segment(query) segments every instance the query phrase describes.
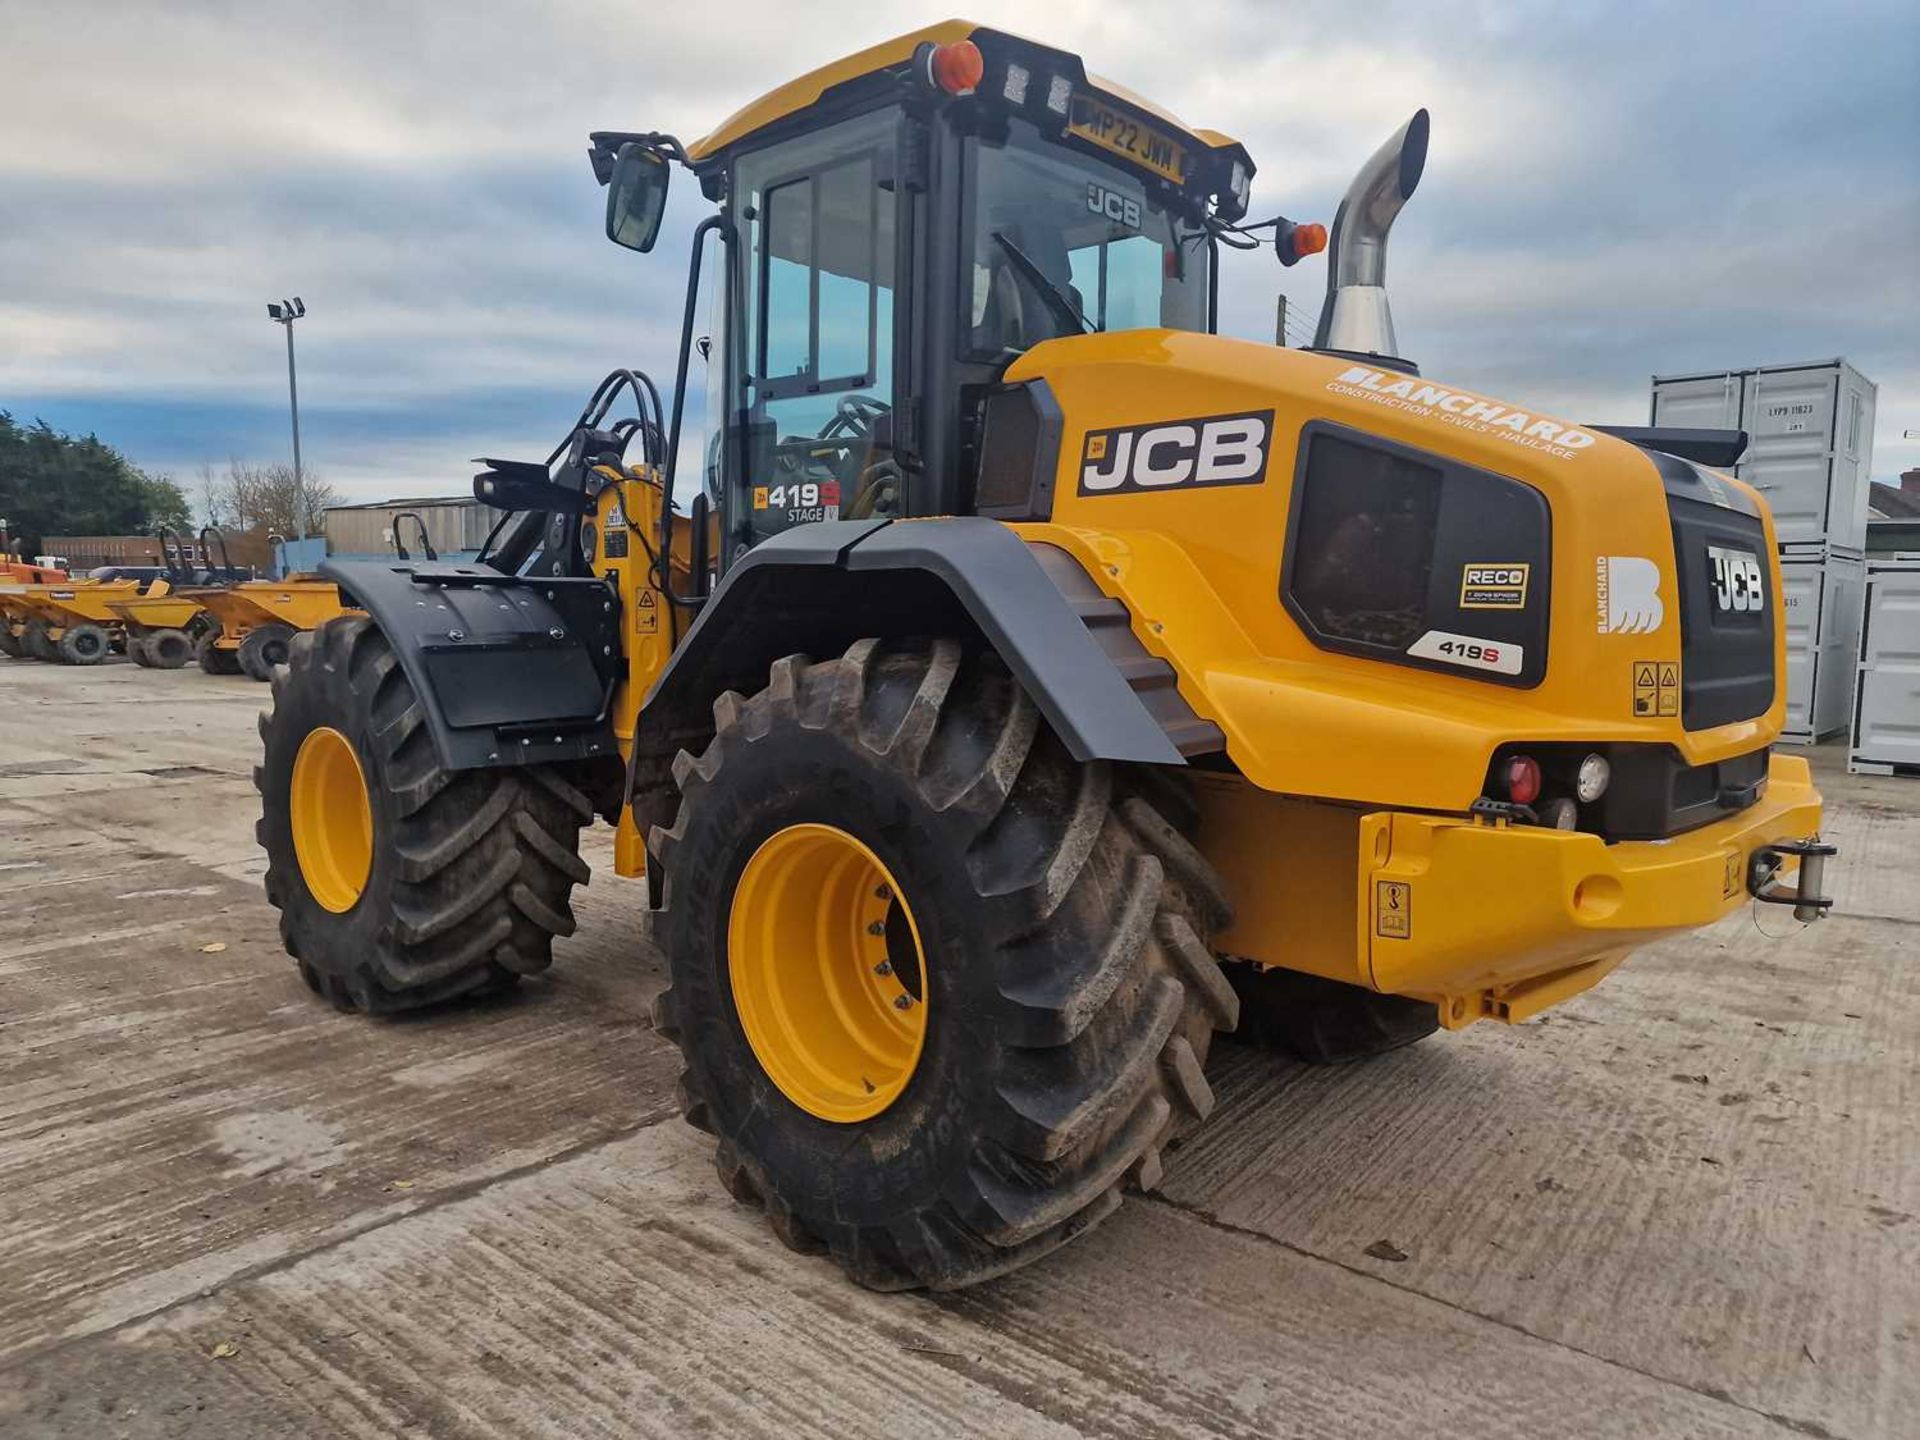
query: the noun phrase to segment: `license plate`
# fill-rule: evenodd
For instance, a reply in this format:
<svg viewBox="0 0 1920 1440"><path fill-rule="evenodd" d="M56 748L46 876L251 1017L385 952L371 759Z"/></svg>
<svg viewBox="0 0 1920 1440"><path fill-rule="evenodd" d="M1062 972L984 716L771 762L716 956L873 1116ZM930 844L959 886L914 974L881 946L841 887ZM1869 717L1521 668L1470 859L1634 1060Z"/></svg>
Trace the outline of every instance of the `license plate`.
<svg viewBox="0 0 1920 1440"><path fill-rule="evenodd" d="M1167 135L1090 96L1076 95L1072 98L1069 125L1070 133L1178 184L1185 181L1187 158L1184 147Z"/></svg>

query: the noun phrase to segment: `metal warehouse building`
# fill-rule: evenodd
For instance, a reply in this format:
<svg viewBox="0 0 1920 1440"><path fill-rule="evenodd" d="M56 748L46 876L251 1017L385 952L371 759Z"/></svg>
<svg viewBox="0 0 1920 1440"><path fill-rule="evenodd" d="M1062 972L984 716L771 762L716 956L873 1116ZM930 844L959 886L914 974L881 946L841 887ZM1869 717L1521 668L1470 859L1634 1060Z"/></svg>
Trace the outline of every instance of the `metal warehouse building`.
<svg viewBox="0 0 1920 1440"><path fill-rule="evenodd" d="M467 495L392 499L376 502L331 507L324 512L324 527L330 555L346 557L390 556L396 553L396 539L416 558L421 558L418 527L403 515L417 515L425 526L428 539L443 559L469 558L479 550L501 513Z"/></svg>

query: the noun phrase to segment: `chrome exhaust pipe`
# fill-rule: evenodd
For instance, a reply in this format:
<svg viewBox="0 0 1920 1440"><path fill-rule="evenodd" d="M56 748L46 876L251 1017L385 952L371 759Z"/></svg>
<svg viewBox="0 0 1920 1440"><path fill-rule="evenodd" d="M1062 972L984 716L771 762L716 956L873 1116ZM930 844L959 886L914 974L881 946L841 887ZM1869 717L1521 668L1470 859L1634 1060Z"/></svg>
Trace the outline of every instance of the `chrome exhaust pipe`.
<svg viewBox="0 0 1920 1440"><path fill-rule="evenodd" d="M1423 107L1371 156L1353 179L1336 213L1329 244L1328 286L1312 348L1408 363L1400 360L1385 284L1386 249L1389 230L1421 178L1427 153L1430 123L1428 111Z"/></svg>

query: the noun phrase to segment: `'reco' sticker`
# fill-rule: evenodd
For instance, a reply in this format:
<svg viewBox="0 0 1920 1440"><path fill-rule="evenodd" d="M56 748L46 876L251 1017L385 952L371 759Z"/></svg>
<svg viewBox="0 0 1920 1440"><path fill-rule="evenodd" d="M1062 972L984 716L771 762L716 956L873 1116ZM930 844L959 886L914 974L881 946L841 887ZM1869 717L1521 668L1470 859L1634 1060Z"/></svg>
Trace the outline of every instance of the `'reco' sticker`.
<svg viewBox="0 0 1920 1440"><path fill-rule="evenodd" d="M1378 936L1385 938L1411 939L1411 884L1405 881L1379 880L1376 884L1376 908L1375 929Z"/></svg>
<svg viewBox="0 0 1920 1440"><path fill-rule="evenodd" d="M1530 568L1528 563L1489 564L1484 563L1463 564L1459 605L1460 609L1525 609Z"/></svg>

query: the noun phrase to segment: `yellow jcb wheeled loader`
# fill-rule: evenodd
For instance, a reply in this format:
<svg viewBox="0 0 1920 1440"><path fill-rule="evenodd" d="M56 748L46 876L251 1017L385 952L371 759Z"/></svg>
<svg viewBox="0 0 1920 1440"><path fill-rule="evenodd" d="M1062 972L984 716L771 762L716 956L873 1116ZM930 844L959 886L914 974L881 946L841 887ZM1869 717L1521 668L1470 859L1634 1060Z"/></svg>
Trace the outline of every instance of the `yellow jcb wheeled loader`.
<svg viewBox="0 0 1920 1440"><path fill-rule="evenodd" d="M1314 1061L1350 1059L1486 1018L1517 1022L1596 983L1635 948L1761 899L1821 914L1821 804L1804 761L1771 753L1785 707L1779 574L1770 516L1754 490L1725 475L1741 436L1583 426L1422 377L1396 347L1383 291L1386 231L1420 175L1428 129L1422 112L1364 166L1332 224L1329 291L1311 350L1278 349L1214 335L1217 258L1270 233L1286 262L1318 247L1317 226L1246 222L1252 160L1234 140L1184 125L1058 50L954 21L883 44L782 86L691 145L657 133L593 136L612 240L650 249L673 165L689 168L716 209L695 231L671 413L644 375L612 375L547 465L489 462L476 494L511 513L476 562L338 561L325 569L367 612L295 638L264 731L261 837L286 945L308 984L342 1008L379 1013L500 989L547 967L586 869L576 837L596 816L615 825L615 871L645 879L668 982L654 1019L683 1055L685 1118L716 1137L721 1181L796 1248L825 1248L863 1285L957 1287L1030 1261L1109 1215L1127 1183L1154 1186L1166 1144L1214 1104L1203 1068L1214 1033L1239 1028ZM692 352L704 358L711 430L685 515L671 504ZM719 301L704 338L694 318L703 263Z"/></svg>

